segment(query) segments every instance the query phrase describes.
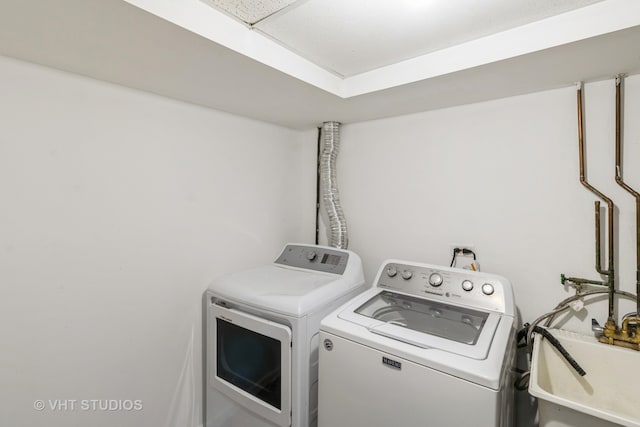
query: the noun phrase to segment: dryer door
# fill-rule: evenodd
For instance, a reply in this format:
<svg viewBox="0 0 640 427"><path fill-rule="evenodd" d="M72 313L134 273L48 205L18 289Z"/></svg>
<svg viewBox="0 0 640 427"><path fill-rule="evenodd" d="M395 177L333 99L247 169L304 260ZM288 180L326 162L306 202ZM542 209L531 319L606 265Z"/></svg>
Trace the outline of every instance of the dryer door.
<svg viewBox="0 0 640 427"><path fill-rule="evenodd" d="M291 330L286 326L242 312L238 310L211 303L209 313L209 341L208 379L211 385L252 412L280 426L289 426L291 422Z"/></svg>

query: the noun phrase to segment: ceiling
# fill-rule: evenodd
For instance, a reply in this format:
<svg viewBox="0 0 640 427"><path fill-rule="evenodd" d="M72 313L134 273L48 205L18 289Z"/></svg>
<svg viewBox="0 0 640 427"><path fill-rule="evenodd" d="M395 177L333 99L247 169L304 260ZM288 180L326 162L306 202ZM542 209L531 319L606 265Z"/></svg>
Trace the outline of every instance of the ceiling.
<svg viewBox="0 0 640 427"><path fill-rule="evenodd" d="M282 2L281 8L261 17L253 27L279 43L322 67L342 77L348 77L511 29L596 3L602 0L533 0L525 1L503 0L392 0L299 0ZM234 9L226 6L234 4L266 4L269 0L212 0L224 11L233 15ZM241 14L237 18L243 20Z"/></svg>
<svg viewBox="0 0 640 427"><path fill-rule="evenodd" d="M0 1L0 54L208 107L296 129L309 129L328 119L351 123L569 86L578 80L589 81L609 78L619 73L640 74L640 2L636 0L524 0L516 2L509 0L395 0L391 2L355 0L251 1L234 0L236 5L260 2L265 7L260 14L247 7L233 18L230 11L214 7L215 0L51 0L44 2ZM466 7L450 8L452 3Z"/></svg>

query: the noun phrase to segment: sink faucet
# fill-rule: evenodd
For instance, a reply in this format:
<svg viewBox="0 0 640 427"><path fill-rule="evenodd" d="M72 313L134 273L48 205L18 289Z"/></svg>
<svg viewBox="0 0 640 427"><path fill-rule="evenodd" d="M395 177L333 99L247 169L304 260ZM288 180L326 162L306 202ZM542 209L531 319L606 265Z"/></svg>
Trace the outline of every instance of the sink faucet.
<svg viewBox="0 0 640 427"><path fill-rule="evenodd" d="M604 327L599 324L596 319L592 318L591 323L591 328L594 333L595 333L596 337L599 337L603 335L604 333Z"/></svg>

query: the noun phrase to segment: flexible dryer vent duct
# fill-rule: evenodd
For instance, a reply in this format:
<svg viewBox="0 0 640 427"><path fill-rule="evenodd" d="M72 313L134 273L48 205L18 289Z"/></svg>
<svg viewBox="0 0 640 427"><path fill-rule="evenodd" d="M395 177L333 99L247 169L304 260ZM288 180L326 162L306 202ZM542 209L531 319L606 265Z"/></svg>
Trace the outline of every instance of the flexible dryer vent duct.
<svg viewBox="0 0 640 427"><path fill-rule="evenodd" d="M322 127L321 142L320 169L320 176L322 188L322 196L329 220L329 245L336 248L347 249L348 245L347 227L345 218L340 203L336 174L336 162L339 149L340 137L339 130L340 122L324 122Z"/></svg>

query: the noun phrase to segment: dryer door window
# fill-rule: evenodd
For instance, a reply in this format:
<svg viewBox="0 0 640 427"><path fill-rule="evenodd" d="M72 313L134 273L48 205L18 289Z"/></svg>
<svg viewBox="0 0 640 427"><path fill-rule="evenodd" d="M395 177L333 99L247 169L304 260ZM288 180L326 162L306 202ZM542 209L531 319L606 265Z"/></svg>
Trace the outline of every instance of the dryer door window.
<svg viewBox="0 0 640 427"><path fill-rule="evenodd" d="M216 369L218 377L230 383L276 408L281 410L281 391L282 387L281 366L281 350L279 341L270 337L236 325L220 318L216 318L217 332L217 364Z"/></svg>
<svg viewBox="0 0 640 427"><path fill-rule="evenodd" d="M291 331L289 327L231 308L225 307L212 303L209 307L209 317L208 354L212 355L207 361L208 380L212 386L251 411L279 426L289 426L291 421Z"/></svg>

